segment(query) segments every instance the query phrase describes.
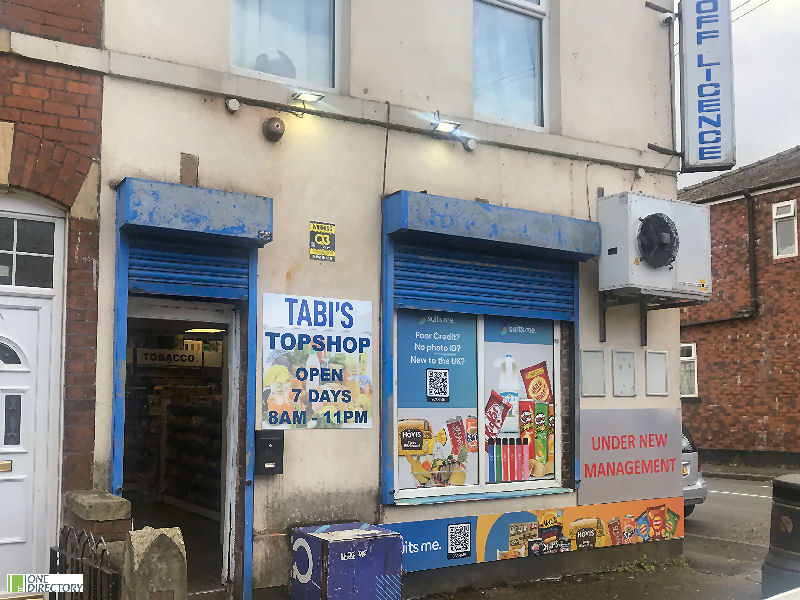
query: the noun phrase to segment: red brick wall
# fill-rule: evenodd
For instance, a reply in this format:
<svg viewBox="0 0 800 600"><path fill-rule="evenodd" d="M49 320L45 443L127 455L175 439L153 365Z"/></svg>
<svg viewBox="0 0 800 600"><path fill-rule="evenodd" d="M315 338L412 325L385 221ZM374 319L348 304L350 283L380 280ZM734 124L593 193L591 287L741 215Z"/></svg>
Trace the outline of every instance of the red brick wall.
<svg viewBox="0 0 800 600"><path fill-rule="evenodd" d="M96 268L99 251L99 225L97 221L71 218L69 232L67 270L65 360L62 480L62 490L92 489L92 472L95 428L97 317L97 273Z"/></svg>
<svg viewBox="0 0 800 600"><path fill-rule="evenodd" d="M100 0L0 0L0 28L84 46L100 47L101 41L102 6Z"/></svg>
<svg viewBox="0 0 800 600"><path fill-rule="evenodd" d="M102 76L76 69L27 60L12 56L0 56L0 120L13 121L15 125L9 180L11 185L55 201L68 208L72 206L93 161L99 159L100 151L102 88ZM97 300L96 271L99 225L97 221L71 218L69 222L67 258L64 366L65 370L62 490L91 489L94 439L96 342L97 336ZM35 5L67 11L79 3L56 0L35 2L15 2L21 6ZM9 4L0 0L0 16L5 15ZM67 31L60 39L75 41Z"/></svg>
<svg viewBox="0 0 800 600"><path fill-rule="evenodd" d="M750 306L749 275L747 268L747 210L745 200L740 200L713 206L711 216L713 291L714 301L703 306L683 309L681 341L697 343L699 404L683 404L684 422L689 426L700 448L726 450L800 452L800 301L800 264L797 258L774 259L772 245L772 203L800 197L799 187L756 196L755 209L757 296L760 307L755 317L749 319L735 318L727 321L689 326L699 321L732 317L743 314Z"/></svg>

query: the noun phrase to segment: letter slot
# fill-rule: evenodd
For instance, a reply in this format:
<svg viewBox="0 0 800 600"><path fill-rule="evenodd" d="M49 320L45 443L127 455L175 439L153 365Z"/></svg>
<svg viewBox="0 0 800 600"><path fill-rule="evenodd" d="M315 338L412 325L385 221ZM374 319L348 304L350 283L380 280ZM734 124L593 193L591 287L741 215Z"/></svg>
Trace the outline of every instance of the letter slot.
<svg viewBox="0 0 800 600"><path fill-rule="evenodd" d="M283 473L284 437L284 430L257 430L255 433L255 452L254 475L270 475Z"/></svg>

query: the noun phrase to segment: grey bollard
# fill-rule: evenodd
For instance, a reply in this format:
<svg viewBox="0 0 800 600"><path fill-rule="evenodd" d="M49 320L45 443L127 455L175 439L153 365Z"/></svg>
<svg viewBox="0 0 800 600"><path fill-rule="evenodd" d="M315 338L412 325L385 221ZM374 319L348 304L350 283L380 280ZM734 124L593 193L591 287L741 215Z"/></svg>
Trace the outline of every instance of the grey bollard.
<svg viewBox="0 0 800 600"><path fill-rule="evenodd" d="M770 547L762 568L762 597L767 598L800 586L800 474L791 474L778 477L773 480L773 498L770 535Z"/></svg>
<svg viewBox="0 0 800 600"><path fill-rule="evenodd" d="M121 600L187 600L187 566L184 542L179 528L156 529L145 527L144 529L130 532L127 537L123 554L122 587Z"/></svg>

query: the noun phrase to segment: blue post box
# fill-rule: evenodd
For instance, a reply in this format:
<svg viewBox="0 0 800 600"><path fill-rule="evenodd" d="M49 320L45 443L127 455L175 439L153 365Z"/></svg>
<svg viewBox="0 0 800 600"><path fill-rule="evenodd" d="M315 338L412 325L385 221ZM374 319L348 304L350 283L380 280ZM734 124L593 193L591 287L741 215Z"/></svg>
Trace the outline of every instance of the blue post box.
<svg viewBox="0 0 800 600"><path fill-rule="evenodd" d="M291 600L401 600L401 588L402 536L398 533L359 522L350 523L294 528L291 535L292 549Z"/></svg>

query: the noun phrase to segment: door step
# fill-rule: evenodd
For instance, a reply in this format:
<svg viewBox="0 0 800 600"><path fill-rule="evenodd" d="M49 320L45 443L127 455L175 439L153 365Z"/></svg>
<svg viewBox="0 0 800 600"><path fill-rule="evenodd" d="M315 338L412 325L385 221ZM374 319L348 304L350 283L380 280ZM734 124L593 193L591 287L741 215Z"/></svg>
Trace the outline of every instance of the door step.
<svg viewBox="0 0 800 600"><path fill-rule="evenodd" d="M188 600L229 600L229 595L225 588L217 588L208 590L191 592L187 593Z"/></svg>

